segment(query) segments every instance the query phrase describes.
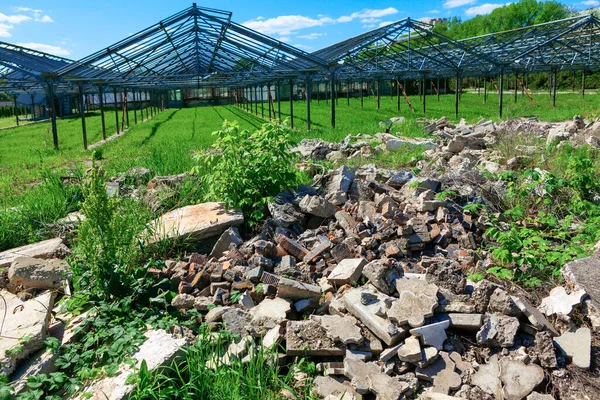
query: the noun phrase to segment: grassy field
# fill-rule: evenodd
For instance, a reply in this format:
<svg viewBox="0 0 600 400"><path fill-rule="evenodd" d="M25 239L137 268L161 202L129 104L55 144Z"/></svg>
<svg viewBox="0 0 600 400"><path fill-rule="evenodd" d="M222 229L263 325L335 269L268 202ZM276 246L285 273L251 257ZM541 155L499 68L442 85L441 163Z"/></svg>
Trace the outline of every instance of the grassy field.
<svg viewBox="0 0 600 400"><path fill-rule="evenodd" d="M148 167L154 174L168 174L184 172L192 166L190 151L208 147L213 139L210 133L219 128L224 120L236 120L245 128L257 128L263 120L234 106L219 106L184 109L171 109L159 114L152 119L134 126L121 138L100 147L104 167L111 176L134 166ZM0 207L17 205L30 184L39 180L45 168L62 169L61 173L68 173L69 169L84 169L82 161L91 159L91 151L82 151L81 119L58 120L59 152L53 149L49 122L0 131ZM377 123L390 117L401 115L407 117L407 123L398 129L398 133L409 136L424 136L416 120L421 117L434 118L446 116L454 121L454 95L441 96L439 103L437 97L429 95L427 101L427 113L423 115L422 104L417 96L410 98L416 113L410 112L406 103L402 101L400 113L396 108L396 99L385 95L381 100L381 109L377 110L376 97L364 97L364 108L360 108L360 99L350 99L350 107L345 98L340 98L337 108L337 129L330 128L330 105L324 100L312 101L312 131L306 132L306 105L304 101L294 102L295 128L294 139L298 141L305 137L318 137L332 141L342 140L347 134L365 133L370 134L383 130ZM549 95L535 95L536 105L531 104L529 100L519 94L518 103L514 103L512 95L506 94L504 117L535 116L542 120L552 121L569 119L576 114L592 117L600 114L600 96L589 93L583 101L579 95L562 93L558 96L556 109L551 108ZM475 122L481 118L498 119L498 94L489 94L487 104L483 105L483 95L464 94L461 100L459 116L470 122ZM90 113L86 119L89 145L101 140L101 126L99 114ZM106 112L107 135L115 131L114 113ZM289 118L289 102L282 102L282 118ZM130 112L130 122L133 126L133 112Z"/></svg>

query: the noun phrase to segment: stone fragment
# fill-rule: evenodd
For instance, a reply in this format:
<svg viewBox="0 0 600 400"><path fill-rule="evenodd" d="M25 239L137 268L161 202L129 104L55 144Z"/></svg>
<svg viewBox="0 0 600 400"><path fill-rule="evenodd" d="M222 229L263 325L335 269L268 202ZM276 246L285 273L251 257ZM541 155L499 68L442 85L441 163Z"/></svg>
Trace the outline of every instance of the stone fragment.
<svg viewBox="0 0 600 400"><path fill-rule="evenodd" d="M215 236L220 235L229 227L241 225L244 221L242 213L235 210L226 210L223 203L212 202L188 206L168 212L152 222L150 232L150 243L155 243L165 239L190 240L200 240Z"/></svg>
<svg viewBox="0 0 600 400"><path fill-rule="evenodd" d="M7 376L11 375L15 370L17 363L26 358L44 346L44 341L47 335L49 321L55 295L53 292L46 292L32 299L25 301L9 292L2 290L0 294L4 304L4 315L2 319L2 337L0 341L0 362L1 368L0 372Z"/></svg>
<svg viewBox="0 0 600 400"><path fill-rule="evenodd" d="M516 317L520 316L521 312L508 292L500 288L497 288L490 297L488 307L488 313L500 314L509 316Z"/></svg>
<svg viewBox="0 0 600 400"><path fill-rule="evenodd" d="M449 357L448 353L441 351L438 358L432 363L424 367L417 367L415 371L417 378L430 382L434 382L434 380L438 374L447 369L453 371L455 367L455 363Z"/></svg>
<svg viewBox="0 0 600 400"><path fill-rule="evenodd" d="M252 317L248 312L238 308L229 308L223 313L221 317L223 322L226 329L232 333L238 335L245 336L246 332L246 326L250 321Z"/></svg>
<svg viewBox="0 0 600 400"><path fill-rule="evenodd" d="M476 283L471 297L476 308L476 311L480 313L485 313L488 307L490 299L495 290L500 288L497 284L493 283L486 279L484 279Z"/></svg>
<svg viewBox="0 0 600 400"><path fill-rule="evenodd" d="M258 335L263 335L268 330L280 325L283 320L286 319L287 314L291 309L291 304L282 298L275 298L273 299L266 299L261 302L250 310L251 319L250 324L252 331Z"/></svg>
<svg viewBox="0 0 600 400"><path fill-rule="evenodd" d="M281 343L283 339L282 330L280 325L277 325L267 331L262 340L262 346L268 349L272 349Z"/></svg>
<svg viewBox="0 0 600 400"><path fill-rule="evenodd" d="M516 296L512 296L513 300L518 307L521 311L528 319L531 324L538 330L545 330L550 332L553 336L557 336L560 334L556 329L539 310L529 303L528 301L521 297Z"/></svg>
<svg viewBox="0 0 600 400"><path fill-rule="evenodd" d="M363 269L362 274L369 279L372 284L380 291L386 294L390 295L394 292L396 280L402 277L402 270L395 265L391 266L386 264L384 260L378 259L367 264Z"/></svg>
<svg viewBox="0 0 600 400"><path fill-rule="evenodd" d="M172 300L171 304L172 306L178 309L190 309L194 307L195 299L196 298L192 295L188 294L180 294L176 296Z"/></svg>
<svg viewBox="0 0 600 400"><path fill-rule="evenodd" d="M338 264L329 275L327 278L332 285L341 286L345 284L351 284L358 281L367 262L364 258L357 258L353 259L345 259L338 263Z"/></svg>
<svg viewBox="0 0 600 400"><path fill-rule="evenodd" d="M393 321L400 325L408 323L412 327L418 327L423 325L426 317L433 315L434 309L437 305L437 298L422 294L415 294L409 291L403 291L400 296L400 300L395 300L388 313L388 317Z"/></svg>
<svg viewBox="0 0 600 400"><path fill-rule="evenodd" d="M557 368L557 361L551 332L538 332L535 337L535 353L540 361L540 365L545 368Z"/></svg>
<svg viewBox="0 0 600 400"><path fill-rule="evenodd" d="M461 376L461 377L466 375L474 371L474 369L473 365L469 362L463 360L461 354L455 351L449 354L450 359L455 363L456 372L457 371Z"/></svg>
<svg viewBox="0 0 600 400"><path fill-rule="evenodd" d="M551 290L549 296L543 299L539 308L541 312L548 316L559 313L565 315L570 315L574 307L580 305L583 298L586 294L585 290L577 290L570 294L567 294L563 286L557 286Z"/></svg>
<svg viewBox="0 0 600 400"><path fill-rule="evenodd" d="M591 362L591 332L589 328L580 328L575 332L567 332L558 337L554 338L554 342L559 349L578 367L584 369L589 369Z"/></svg>
<svg viewBox="0 0 600 400"><path fill-rule="evenodd" d="M195 298L193 305L194 308L199 311L208 311L211 306L214 306L215 301L212 298L203 296L200 296ZM208 319L207 322L209 322Z"/></svg>
<svg viewBox="0 0 600 400"><path fill-rule="evenodd" d="M438 289L437 285L428 282L420 277L410 277L405 275L401 278L396 280L396 288L399 294L401 294L405 291L409 291L416 294L423 294L427 296L433 297L437 297Z"/></svg>
<svg viewBox="0 0 600 400"><path fill-rule="evenodd" d="M370 285L366 285L361 288L352 289L346 292L342 297L348 311L357 318L379 338L389 346L393 345L399 341L406 331L392 322L384 315L387 310L387 304L394 300L392 298L379 292ZM368 301L362 301L364 297L368 297Z"/></svg>
<svg viewBox="0 0 600 400"><path fill-rule="evenodd" d="M347 381L343 381L327 376L317 376L313 382L313 391L322 398L325 399L329 396L334 396L335 399L344 400L358 400L359 398L356 394L356 392L352 386Z"/></svg>
<svg viewBox="0 0 600 400"><path fill-rule="evenodd" d="M457 329L469 331L478 331L482 327L483 323L483 314L473 314L451 313L443 313L437 314L432 319L437 322L446 320L450 322L450 327Z"/></svg>
<svg viewBox="0 0 600 400"><path fill-rule="evenodd" d="M533 392L528 396L527 396L526 400L555 400L555 397L550 394L541 394L537 392Z"/></svg>
<svg viewBox="0 0 600 400"><path fill-rule="evenodd" d="M479 370L471 377L471 383L481 389L486 393L492 395L496 399L502 399L503 397L502 383L500 379L500 368L497 355L493 355L487 364L480 365Z"/></svg>
<svg viewBox="0 0 600 400"><path fill-rule="evenodd" d="M215 307L209 310L205 317L205 321L208 323L213 323L222 321L222 318L226 311L227 312L230 308L228 307L224 307L218 306L220 307Z"/></svg>
<svg viewBox="0 0 600 400"><path fill-rule="evenodd" d="M588 294L589 298L585 303L587 307L587 312L593 324L596 328L600 327L600 257L594 256L570 262L564 266L561 272L567 283L576 291L583 290ZM0 254L0 265L2 259Z"/></svg>
<svg viewBox="0 0 600 400"><path fill-rule="evenodd" d="M224 255L225 252L229 250L231 245L238 247L243 244L243 240L239 232L237 227L230 227L221 235L215 244L210 254L209 258L219 258Z"/></svg>
<svg viewBox="0 0 600 400"><path fill-rule="evenodd" d="M517 318L505 316L489 315L486 319L484 324L477 334L476 337L478 344L490 347L501 347L506 348L514 346L514 339L518 331L520 325Z"/></svg>
<svg viewBox="0 0 600 400"><path fill-rule="evenodd" d="M341 317L336 315L332 316L320 316L312 315L311 319L318 321L323 329L326 331L328 336L336 342L340 342L344 344L358 344L362 343L364 339L360 329L357 325L357 321L354 317L350 316Z"/></svg>
<svg viewBox="0 0 600 400"><path fill-rule="evenodd" d="M351 384L355 388L356 392L363 395L371 392L377 395L377 399L382 400L397 400L401 398L403 394L408 388L407 384L387 375L381 371L378 365L373 363L366 363L359 360L346 358L344 361L345 376L351 380Z"/></svg>
<svg viewBox="0 0 600 400"><path fill-rule="evenodd" d="M8 272L8 277L10 284L27 288L42 289L56 289L62 287L70 272L70 268L66 261L54 259L49 261L28 257L18 257L12 262Z"/></svg>
<svg viewBox="0 0 600 400"><path fill-rule="evenodd" d="M421 147L425 150L435 149L436 145L435 142L427 140L418 140L406 137L396 138L387 140L385 144L387 151L399 151L403 149L417 147Z"/></svg>
<svg viewBox="0 0 600 400"><path fill-rule="evenodd" d="M529 395L544 379L544 372L542 368L535 364L526 365L522 362L508 358L504 358L499 362L500 368L500 379L504 385L503 393L506 400L520 400Z"/></svg>
<svg viewBox="0 0 600 400"><path fill-rule="evenodd" d="M278 278L277 287L277 294L279 297L286 298L294 300L317 297L320 297L321 293L321 289L320 286L309 284L286 278ZM263 273L263 277L267 274Z"/></svg>
<svg viewBox="0 0 600 400"><path fill-rule="evenodd" d="M355 231L358 224L354 219L348 212L344 211L338 211L335 215L336 220L338 223L347 234L353 234Z"/></svg>
<svg viewBox="0 0 600 400"><path fill-rule="evenodd" d="M442 350L444 341L447 339L446 330L451 322L447 321L440 322L416 328L411 329L410 332L413 335L421 337L424 346L425 345L432 346L438 350Z"/></svg>
<svg viewBox="0 0 600 400"><path fill-rule="evenodd" d="M421 348L419 340L417 337L411 336L406 339L404 344L398 349L398 356L401 361L411 362L415 362L420 361L423 357L421 353Z"/></svg>
<svg viewBox="0 0 600 400"><path fill-rule="evenodd" d="M313 215L323 218L330 218L334 216L337 211L336 207L324 198L320 196L315 195L315 196L306 195L299 203L299 207L302 212Z"/></svg>
<svg viewBox="0 0 600 400"><path fill-rule="evenodd" d="M313 320L305 320L303 321L288 321L286 328L286 354L289 356L342 356L346 354L346 346L341 343L337 343L329 337L319 321Z"/></svg>
<svg viewBox="0 0 600 400"><path fill-rule="evenodd" d="M57 257L62 258L69 254L70 250L64 246L62 238L55 238L40 242L0 252L0 268L4 268L9 267L16 258L25 256L40 259L45 259Z"/></svg>
<svg viewBox="0 0 600 400"><path fill-rule="evenodd" d="M137 352L132 357L135 362L135 368L127 364L121 364L117 373L113 376L104 378L94 382L89 386L83 390L83 394L76 399L81 400L87 399L94 400L123 400L128 398L135 388L135 384L128 384L128 378L135 373L135 369L140 367L144 360L149 371L153 370L160 366L169 364L181 354L182 350L186 343L186 339L176 339L170 334L163 330L152 330L145 333L147 340L142 344Z"/></svg>

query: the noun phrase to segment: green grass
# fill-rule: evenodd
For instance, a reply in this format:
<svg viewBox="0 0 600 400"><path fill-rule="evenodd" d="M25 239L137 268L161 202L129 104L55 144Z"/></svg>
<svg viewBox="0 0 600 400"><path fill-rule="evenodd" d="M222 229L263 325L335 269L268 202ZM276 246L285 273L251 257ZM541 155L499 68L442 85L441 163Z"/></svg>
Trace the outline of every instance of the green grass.
<svg viewBox="0 0 600 400"><path fill-rule="evenodd" d="M15 118L11 117L9 118L0 118L0 129L14 126L16 123Z"/></svg>

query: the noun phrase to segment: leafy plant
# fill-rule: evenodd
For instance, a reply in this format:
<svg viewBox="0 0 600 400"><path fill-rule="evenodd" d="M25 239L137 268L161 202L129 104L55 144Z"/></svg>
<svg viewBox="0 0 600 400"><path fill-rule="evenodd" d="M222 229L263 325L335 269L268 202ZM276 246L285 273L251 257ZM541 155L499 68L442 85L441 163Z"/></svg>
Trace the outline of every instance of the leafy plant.
<svg viewBox="0 0 600 400"><path fill-rule="evenodd" d="M285 125L264 124L261 129L253 132L241 129L237 123L225 121L221 130L213 133L217 138L212 150L208 154L196 153L197 166L193 168L193 172L201 176L207 190L205 199L223 201L229 208L240 208L249 224L257 223L263 216L263 211L269 198L287 188L296 186L300 179L295 163L295 155L289 151L291 143Z"/></svg>

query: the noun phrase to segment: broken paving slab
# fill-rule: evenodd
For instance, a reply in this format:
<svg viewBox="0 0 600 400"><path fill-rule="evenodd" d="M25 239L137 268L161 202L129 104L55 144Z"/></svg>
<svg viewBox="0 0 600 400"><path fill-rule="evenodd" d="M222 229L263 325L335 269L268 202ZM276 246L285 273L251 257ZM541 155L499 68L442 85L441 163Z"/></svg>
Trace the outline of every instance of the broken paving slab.
<svg viewBox="0 0 600 400"><path fill-rule="evenodd" d="M337 343L350 344L361 344L364 340L360 329L357 325L357 320L351 316L326 315L322 316L312 315L311 319L318 321L323 329L327 332L327 335Z"/></svg>
<svg viewBox="0 0 600 400"><path fill-rule="evenodd" d="M432 322L450 321L450 328L468 331L478 331L483 324L483 314L475 314L453 313L441 313L436 315L432 318Z"/></svg>
<svg viewBox="0 0 600 400"><path fill-rule="evenodd" d="M170 334L163 330L152 330L145 333L147 340L142 344L137 352L132 357L136 362L136 368L140 367L143 361L145 361L149 372L160 366L169 364L177 357L181 354L183 348L187 343L186 339L176 339ZM104 378L93 383L82 391L84 392L77 400L120 400L127 399L130 394L134 389L135 385L126 383L130 375L136 372L128 365L122 363L116 375Z"/></svg>
<svg viewBox="0 0 600 400"><path fill-rule="evenodd" d="M344 359L345 376L351 380L351 384L359 394L366 394L370 392L376 394L378 400L397 400L401 398L403 393L407 391L409 387L407 383L400 381L381 372L380 367L375 363L366 363L360 360L349 358Z"/></svg>
<svg viewBox="0 0 600 400"><path fill-rule="evenodd" d="M362 273L363 268L368 262L363 258L356 258L352 259L345 259L338 263L338 264L331 272L327 278L330 283L337 286L341 286L345 284L351 284L358 281Z"/></svg>
<svg viewBox="0 0 600 400"><path fill-rule="evenodd" d="M361 288L352 289L346 292L342 297L347 309L353 316L357 318L380 339L384 341L389 346L393 345L406 335L406 329L395 324L386 317L388 304L395 300L395 299L378 291L370 285L366 285Z"/></svg>
<svg viewBox="0 0 600 400"><path fill-rule="evenodd" d="M200 240L220 235L227 229L233 226L237 226L243 224L244 220L242 213L236 210L226 210L224 203L212 202L188 206L176 209L166 213L150 223L150 243L155 243L165 239L190 240Z"/></svg>
<svg viewBox="0 0 600 400"><path fill-rule="evenodd" d="M57 259L49 260L45 260L28 257L18 257L12 262L8 272L8 279L11 285L22 286L27 288L42 289L57 289L63 286L70 272L70 268L66 261Z"/></svg>
<svg viewBox="0 0 600 400"><path fill-rule="evenodd" d="M0 253L0 268L4 268L9 267L14 260L19 257L24 256L43 259L55 258L63 258L70 253L69 249L63 244L63 238L55 238L8 250Z"/></svg>
<svg viewBox="0 0 600 400"><path fill-rule="evenodd" d="M600 259L597 254L593 256L570 262L563 267L561 272L567 283L575 290L585 290L589 297L589 301L586 301L590 318L595 326L600 327ZM1 255L0 258L1 263Z"/></svg>
<svg viewBox="0 0 600 400"><path fill-rule="evenodd" d="M500 366L498 360L498 355L494 355L489 359L488 363L480 365L479 370L472 376L471 381L472 384L478 387L486 393L492 395L496 399L502 399L503 397L502 383L500 379Z"/></svg>
<svg viewBox="0 0 600 400"><path fill-rule="evenodd" d="M432 316L437 305L437 297L432 297L422 293L416 294L410 291L403 291L400 295L400 300L395 300L388 313L389 319L400 325L408 323L412 327L421 327L425 322L425 318Z"/></svg>
<svg viewBox="0 0 600 400"><path fill-rule="evenodd" d="M0 342L0 355L1 373L10 376L15 370L18 362L26 358L31 354L44 347L44 341L47 335L49 322L54 301L55 293L47 292L27 301L23 301L15 295L3 290L0 295L5 303L5 313L2 326L2 338Z"/></svg>
<svg viewBox="0 0 600 400"><path fill-rule="evenodd" d="M432 346L439 350L443 349L443 342L447 339L446 330L449 327L450 323L449 321L444 321L432 324L431 324L416 328L411 329L410 332L412 335L421 337L423 345L428 346Z"/></svg>
<svg viewBox="0 0 600 400"><path fill-rule="evenodd" d="M525 299L521 297L517 296L512 296L513 300L517 306L521 311L528 319L535 329L540 331L545 330L550 332L554 336L558 336L559 332L555 328L542 313Z"/></svg>
<svg viewBox="0 0 600 400"><path fill-rule="evenodd" d="M539 365L533 364L526 365L521 361L508 358L504 358L499 362L500 370L500 379L504 385L503 393L506 400L520 400L529 395L544 379L544 371Z"/></svg>
<svg viewBox="0 0 600 400"><path fill-rule="evenodd" d="M276 298L272 299L265 299L256 306L250 309L251 321L250 319L249 328L258 335L264 335L268 330L280 325L282 321L286 318L287 314L291 309L291 303L281 298Z"/></svg>
<svg viewBox="0 0 600 400"><path fill-rule="evenodd" d="M344 356L346 353L346 346L342 343L337 343L329 337L326 330L322 327L320 322L315 320L306 320L304 321L288 321L286 328L286 354L289 356Z"/></svg>
<svg viewBox="0 0 600 400"><path fill-rule="evenodd" d="M341 379L336 379L329 376L317 376L313 382L313 392L317 394L322 398L326 398L329 396L335 396L340 399L347 400L358 400L359 396L349 382Z"/></svg>
<svg viewBox="0 0 600 400"><path fill-rule="evenodd" d="M580 328L575 332L567 332L558 337L554 338L554 341L556 345L567 357L571 359L574 364L580 368L585 369L589 369L591 364L591 349L592 345L591 340L591 330L588 328Z"/></svg>
<svg viewBox="0 0 600 400"><path fill-rule="evenodd" d="M561 286L557 286L550 291L549 296L544 298L539 306L539 310L546 315L549 316L556 314L570 315L572 312L574 307L580 305L583 298L586 294L585 290L581 290L573 291L570 295L566 292L565 288Z"/></svg>

